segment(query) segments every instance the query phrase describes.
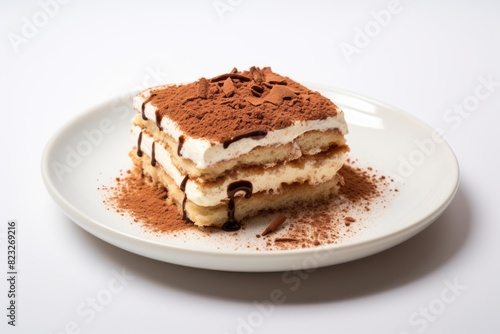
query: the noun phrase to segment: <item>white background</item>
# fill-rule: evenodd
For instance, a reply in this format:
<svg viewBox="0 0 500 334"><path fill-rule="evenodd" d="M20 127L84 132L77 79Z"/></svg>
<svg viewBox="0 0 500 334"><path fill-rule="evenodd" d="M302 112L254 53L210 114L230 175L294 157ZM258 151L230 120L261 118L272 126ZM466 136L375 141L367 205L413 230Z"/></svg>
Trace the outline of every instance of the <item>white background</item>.
<svg viewBox="0 0 500 334"><path fill-rule="evenodd" d="M498 264L500 229L498 198L500 95L500 2L494 1L431 1L401 0L399 4L386 1L274 1L210 0L188 1L42 1L2 1L0 5L0 107L2 112L0 213L1 262L6 263L6 226L9 219L18 220L19 269L16 328L7 325L7 280L0 279L1 333L155 333L164 332L219 333L494 333L499 327L500 270ZM282 273L230 273L193 269L150 260L113 247L88 234L65 217L46 192L40 174L40 160L45 145L52 134L74 116L99 103L152 84L185 82L226 72L234 67L244 69L253 65L267 66L298 81L317 83L351 90L402 108L443 132L460 161L461 185L452 204L432 226L405 243L368 258L307 273L294 291L282 279ZM275 288L285 291L285 303L271 307L266 302ZM93 299L107 295L113 290L112 298L92 314L89 310ZM478 89L489 96L475 99ZM117 273L126 274L117 282ZM360 35L367 29L369 37Z"/></svg>

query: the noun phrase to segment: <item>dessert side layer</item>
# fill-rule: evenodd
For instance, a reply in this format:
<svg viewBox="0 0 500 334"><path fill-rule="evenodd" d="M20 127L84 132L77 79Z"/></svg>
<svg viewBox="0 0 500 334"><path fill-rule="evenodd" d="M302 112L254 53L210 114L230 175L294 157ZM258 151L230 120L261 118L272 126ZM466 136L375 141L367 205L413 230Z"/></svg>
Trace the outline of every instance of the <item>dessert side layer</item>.
<svg viewBox="0 0 500 334"><path fill-rule="evenodd" d="M315 204L325 200L338 193L340 186L343 182L342 176L336 174L333 178L323 183L316 185L310 185L306 182L302 183L283 184L278 194L262 192L254 193L250 189L251 197L242 196L237 194L233 196L234 202L232 211L233 217L236 221L240 221L244 219L255 215L262 211L272 209L281 209L298 205ZM181 215L186 222L191 222L199 226L215 226L224 228L224 225L229 222L228 217L231 211L229 203L230 198L223 202L215 206L200 206L192 202L185 194L183 186L177 187L171 178L163 169L159 169L151 165L149 156L145 155L138 157L133 150L130 155L136 166L139 166L152 184L164 186L167 189L168 195L167 201L171 204L177 206ZM231 184L236 186L239 181Z"/></svg>
<svg viewBox="0 0 500 334"><path fill-rule="evenodd" d="M263 192L273 192L278 193L282 185L297 182L301 183L306 182L311 185L316 185L333 178L344 163L347 150L346 146L336 146L316 156L302 156L284 164L267 165L263 170L262 166L241 168L234 172L225 175L211 182L203 182L203 179L190 176L189 181L185 185L185 195L194 203L201 206L214 206L219 204L227 198L226 191L228 185L239 180L246 180L252 183L254 193ZM154 139L145 133L141 133L141 128L135 126L132 131L136 141L141 135L141 142L137 148L151 158L154 154L155 159L179 188L187 174L179 170L172 161L171 155L163 145L155 143L154 152L153 147Z"/></svg>

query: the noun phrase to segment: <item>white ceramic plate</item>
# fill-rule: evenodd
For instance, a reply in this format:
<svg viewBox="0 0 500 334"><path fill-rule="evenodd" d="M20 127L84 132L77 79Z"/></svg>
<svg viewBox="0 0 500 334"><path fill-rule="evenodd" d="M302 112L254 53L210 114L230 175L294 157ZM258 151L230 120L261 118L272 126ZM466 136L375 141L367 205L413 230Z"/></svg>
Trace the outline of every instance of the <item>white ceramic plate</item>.
<svg viewBox="0 0 500 334"><path fill-rule="evenodd" d="M459 180L459 170L456 158L448 145L433 133L432 129L407 113L377 101L345 91L322 87L313 87L335 102L344 110L350 131L348 138L352 157L375 168L394 179L399 190L392 203L372 218L373 222L363 232L338 243L311 248L290 250L259 250L248 246L255 241L256 231L251 228L238 231L238 238L230 238L220 234L204 237L193 228L181 236L160 235L147 232L138 224L106 207L102 202L103 194L98 188L118 175L119 171L129 169L132 164L127 154L133 145L129 131L131 118L134 113L127 97L118 98L87 111L71 121L53 136L47 145L42 158L42 174L47 190L68 217L88 232L109 243L131 252L162 261L199 268L233 271L284 271L294 269L305 269L336 264L368 256L403 242L421 231L433 222L450 203L457 189Z"/></svg>

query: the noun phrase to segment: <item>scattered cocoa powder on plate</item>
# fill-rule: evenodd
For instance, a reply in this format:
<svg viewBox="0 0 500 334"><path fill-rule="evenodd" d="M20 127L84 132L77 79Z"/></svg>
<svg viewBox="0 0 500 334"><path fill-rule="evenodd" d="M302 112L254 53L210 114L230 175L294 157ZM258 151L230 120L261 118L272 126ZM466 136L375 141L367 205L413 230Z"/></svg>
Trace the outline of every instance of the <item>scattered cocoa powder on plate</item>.
<svg viewBox="0 0 500 334"><path fill-rule="evenodd" d="M125 171L126 173L115 179L115 186L103 188L107 190L108 196L104 201L107 205L123 215L128 214L133 218L134 222L140 222L147 228L155 232L172 232L194 227L190 224L186 224L179 213L177 207L167 202L167 193L165 189L153 185L146 180L137 169Z"/></svg>
<svg viewBox="0 0 500 334"><path fill-rule="evenodd" d="M339 172L343 176L345 185L338 192L352 202L357 202L361 200L369 200L379 195L380 195L377 185L376 179L370 175L371 170L365 170L361 168L348 165L344 165Z"/></svg>
<svg viewBox="0 0 500 334"><path fill-rule="evenodd" d="M376 170L370 167L361 168L356 166L356 160L349 160L338 172L344 179L344 185L339 189L339 194L326 203L319 203L313 207L300 208L300 207L289 209L286 213L292 222L288 226L288 230L277 238L298 240L296 243L286 243L280 242L273 245L274 249L291 249L300 247L305 248L334 243L354 235L363 228L363 224L352 225L353 222L364 221L370 215L371 205L380 202L385 191L389 189L390 181L387 177L381 177Z"/></svg>
<svg viewBox="0 0 500 334"><path fill-rule="evenodd" d="M298 206L290 209L277 211L269 216L271 226L273 219L278 218L273 229L273 233L261 233L255 235L256 244L255 249L288 249L307 248L336 243L359 232L372 215L371 206L380 202L383 194L390 190L392 195L397 190L390 187L392 179L380 175L372 168L356 167L356 160L348 160L339 172L344 177L344 185L340 188L339 195L324 203L319 203L314 206L302 207ZM182 230L193 229L206 231L205 235L209 238L211 234L228 233L217 229L204 229L184 222L178 208L168 202L166 189L154 185L141 175L141 171L135 168L124 172L120 172L120 176L115 178L112 186L101 187L107 195L104 201L107 206L123 216L127 215L131 217L135 223L140 223L148 231L173 235ZM256 245L258 239L261 246Z"/></svg>

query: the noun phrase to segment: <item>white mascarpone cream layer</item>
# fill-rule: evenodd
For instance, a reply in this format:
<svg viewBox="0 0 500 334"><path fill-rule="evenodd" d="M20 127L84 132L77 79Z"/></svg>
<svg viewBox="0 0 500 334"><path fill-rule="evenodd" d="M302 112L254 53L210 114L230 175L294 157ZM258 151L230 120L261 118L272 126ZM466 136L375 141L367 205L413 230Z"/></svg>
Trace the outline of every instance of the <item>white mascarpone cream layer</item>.
<svg viewBox="0 0 500 334"><path fill-rule="evenodd" d="M221 161L230 160L247 153L258 146L265 146L282 145L290 142L304 133L313 130L325 131L332 129L338 129L344 136L348 131L343 112L339 109L336 116L320 120L298 121L286 128L268 132L266 136L260 139L244 138L232 143L226 148L223 147L223 143L214 143L208 140L200 138L193 138L183 132L176 123L166 117L163 117L160 124L164 131L175 139L177 139L183 136L184 140L181 151L182 157L192 160L195 164L197 168L207 168ZM141 112L143 103L149 98L150 92L149 90L133 98L133 105L136 110ZM144 113L146 118L156 123L156 107L147 102L144 107ZM200 126L204 126L201 122Z"/></svg>
<svg viewBox="0 0 500 334"><path fill-rule="evenodd" d="M189 180L186 184L185 192L188 199L200 206L215 206L227 199L227 188L230 183L243 179L252 183L253 187L253 193L273 191L277 192L283 183L288 184L295 182L302 182L307 180L309 184L320 184L334 177L343 164L345 159L345 154L339 154L338 158L330 159L326 159L321 162L315 161L308 162L301 166L285 165L269 170L265 170L257 175L250 173L244 173L231 177L227 177L224 181L216 185L212 184L204 184ZM185 176L173 164L169 153L161 144L155 143L155 159L164 169L179 187ZM152 155L152 146L154 139L146 133L142 133L142 138L140 148L143 152L150 156ZM141 130L139 125L132 128L133 137L137 143Z"/></svg>

